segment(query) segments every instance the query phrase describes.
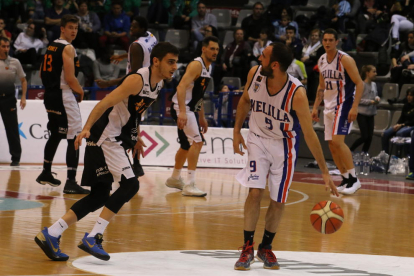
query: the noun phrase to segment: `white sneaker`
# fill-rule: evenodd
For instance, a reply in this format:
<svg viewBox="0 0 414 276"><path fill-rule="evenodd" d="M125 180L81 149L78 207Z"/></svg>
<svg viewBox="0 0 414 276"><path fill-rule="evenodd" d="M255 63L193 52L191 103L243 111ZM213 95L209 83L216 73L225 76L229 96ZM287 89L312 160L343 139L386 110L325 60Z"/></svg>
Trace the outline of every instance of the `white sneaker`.
<svg viewBox="0 0 414 276"><path fill-rule="evenodd" d="M185 185L185 184L181 176L180 175L179 179L173 178L174 177L169 177L165 183L166 186L172 188L176 188L182 190Z"/></svg>
<svg viewBox="0 0 414 276"><path fill-rule="evenodd" d="M349 180L350 179L348 179L343 176L342 175L342 179L343 179L340 185L338 186L337 187L337 191L340 192L344 190L347 186L347 184Z"/></svg>
<svg viewBox="0 0 414 276"><path fill-rule="evenodd" d="M349 180L350 182L347 186L346 188L339 192L346 195L350 195L355 193L356 191L360 189L362 185L361 184L358 178L353 178L355 177L350 176Z"/></svg>
<svg viewBox="0 0 414 276"><path fill-rule="evenodd" d="M187 196L203 197L207 195L207 193L202 191L196 187L194 182L191 183L186 185L185 185L182 192L182 195Z"/></svg>

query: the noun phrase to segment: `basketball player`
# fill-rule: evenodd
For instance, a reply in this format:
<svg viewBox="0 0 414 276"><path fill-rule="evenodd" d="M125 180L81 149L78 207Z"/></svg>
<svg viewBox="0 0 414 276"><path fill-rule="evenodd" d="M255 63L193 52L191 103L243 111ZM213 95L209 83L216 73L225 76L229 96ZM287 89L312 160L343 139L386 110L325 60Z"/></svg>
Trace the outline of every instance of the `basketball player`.
<svg viewBox="0 0 414 276"><path fill-rule="evenodd" d="M196 187L195 182L195 172L197 165L199 154L203 145L204 140L203 133L207 133L208 125L204 112L203 99L205 91L211 78L211 63L215 61L219 51L218 39L212 36L208 36L202 42L202 55L189 63L172 99L173 102L171 110L173 119L177 122L180 147L175 157L175 166L171 177L167 179L166 186L182 190L182 195L203 197L207 194ZM180 175L186 159L188 162L188 171L187 184L184 183Z"/></svg>
<svg viewBox="0 0 414 276"><path fill-rule="evenodd" d="M130 35L137 38L130 46L128 53L117 57L116 61L118 62L128 57L127 69L126 70L127 73L134 72L143 67L150 67L150 55L153 48L158 42L156 38L152 33L148 32L148 23L146 18L141 16L136 16L131 24L130 31ZM100 79L96 80L97 85L102 88L118 85L123 78L117 78L119 79L105 81ZM134 158L134 168L135 174L139 177L144 175L144 172L137 155ZM132 142L136 142L139 134L139 130L138 128L139 122L136 122L137 128L134 128L131 137Z"/></svg>
<svg viewBox="0 0 414 276"><path fill-rule="evenodd" d="M233 137L234 152L243 155L240 146L248 150L248 162L246 167L236 175L236 179L244 186L249 188L249 194L246 200L244 210L244 246L240 257L233 268L237 270L249 270L254 258L253 239L256 226L260 213L260 204L267 182L269 187L270 197L270 204L266 214L265 223L265 230L262 242L258 247L257 258L264 263L264 268L271 269L280 269L276 257L273 253L271 245L282 216L293 176L297 157L299 133L302 128L306 143L317 161L321 170L326 190L330 190L333 195L338 195L336 188L330 177L319 141L313 129L305 88L299 80L286 73L287 69L293 60L293 54L287 45L280 43L271 43L262 53L259 59L262 65L254 67L250 70L244 92L238 104ZM247 114L251 109L249 131L246 145L240 131Z"/></svg>
<svg viewBox="0 0 414 276"><path fill-rule="evenodd" d="M364 85L357 68L354 59L344 52L337 50L338 38L337 32L332 29L326 29L322 38L322 43L326 53L319 58L318 65L320 73L318 89L312 112L312 119L319 122L318 113L318 108L323 99L324 103L324 112L325 138L328 142L330 151L337 167L342 174L343 180L338 187L339 192L347 195L354 194L357 190L361 188L361 184L356 175L351 152L349 148L345 143L345 136L350 133L352 127L352 123L357 117L359 103L362 96Z"/></svg>
<svg viewBox="0 0 414 276"><path fill-rule="evenodd" d="M91 186L91 193L74 204L67 213L49 228L45 227L35 238L36 242L50 259L57 261L66 261L69 257L60 251L59 243L62 233L71 225L77 222L90 213L104 207L91 232L85 234L78 247L90 254L102 260L109 260L110 256L102 248L103 233L110 221L118 212L139 190L139 182L132 168L125 150L122 144L122 130L129 128L126 133L130 133L132 125L126 122L136 122L134 117L146 110L157 98L160 90L163 86L163 79L171 78L177 68L178 48L167 42L162 42L155 46L151 54L151 66L139 69L136 73L132 73L125 77L123 83L94 107L82 131L75 140L75 147L79 148L84 137L88 140L85 152L85 166L82 178L82 186ZM134 154L143 154L144 143L139 139L134 148ZM114 193L110 194L112 182L119 182L119 187Z"/></svg>
<svg viewBox="0 0 414 276"><path fill-rule="evenodd" d="M82 128L82 121L79 107L77 102L82 102L84 94L83 90L75 76L75 66L79 68L79 64L74 47L70 44L76 37L78 31L79 19L73 15L64 15L61 20L61 33L60 38L52 42L48 47L46 52L40 69L42 82L45 87L44 103L48 116L49 121L47 127L50 133L50 137L46 143L44 153L44 161L42 173L37 177L36 181L43 185L48 184L54 187L58 186L62 183L53 177L51 170L52 162L61 139L67 139L68 144L66 153L67 173L67 180L63 192L67 194L88 194L89 190L83 188L78 185L75 180L79 157L79 151L74 149L74 142L77 134L79 134Z"/></svg>

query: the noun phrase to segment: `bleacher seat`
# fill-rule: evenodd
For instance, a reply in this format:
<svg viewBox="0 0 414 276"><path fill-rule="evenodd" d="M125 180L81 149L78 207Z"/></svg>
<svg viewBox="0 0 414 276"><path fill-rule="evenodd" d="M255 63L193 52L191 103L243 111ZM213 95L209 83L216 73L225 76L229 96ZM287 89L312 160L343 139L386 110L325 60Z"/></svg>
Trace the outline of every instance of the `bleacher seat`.
<svg viewBox="0 0 414 276"><path fill-rule="evenodd" d="M168 29L166 33L165 41L169 42L175 46L180 49L183 49L187 47L189 42L189 32L188 30L184 30Z"/></svg>
<svg viewBox="0 0 414 276"><path fill-rule="evenodd" d="M242 9L244 10L240 10L237 21L235 27L240 28L241 26L241 22L242 24L243 19L251 15L252 14L252 10L250 9Z"/></svg>
<svg viewBox="0 0 414 276"><path fill-rule="evenodd" d="M78 48L77 47L76 52L79 54L88 56L92 61L95 61L96 59L96 54L94 50L94 49L87 48L83 49Z"/></svg>
<svg viewBox="0 0 414 276"><path fill-rule="evenodd" d="M414 84L403 84L403 85L400 92L398 99L401 100L405 99L407 94L407 90L408 90L413 87L414 87Z"/></svg>
<svg viewBox="0 0 414 276"><path fill-rule="evenodd" d="M315 16L315 11L303 10L297 10L294 17L295 18L300 15L304 15L306 17L310 19L314 14Z"/></svg>
<svg viewBox="0 0 414 276"><path fill-rule="evenodd" d="M241 88L241 79L238 77L223 77L221 81L221 84L229 85L239 89Z"/></svg>
<svg viewBox="0 0 414 276"><path fill-rule="evenodd" d="M234 31L226 31L223 41L223 47L226 48L226 46L230 44L230 43L234 41L233 32Z"/></svg>
<svg viewBox="0 0 414 276"><path fill-rule="evenodd" d="M383 87L382 93L382 97L379 105L382 106L388 106L388 99L392 99L393 100L397 98L398 98L398 93L399 89L398 84L394 83L385 83Z"/></svg>
<svg viewBox="0 0 414 276"><path fill-rule="evenodd" d="M41 81L40 75L40 71L38 70L34 70L36 71L32 71L30 77L30 84L28 85L37 86L43 86L42 79Z"/></svg>
<svg viewBox="0 0 414 276"><path fill-rule="evenodd" d="M227 28L231 26L231 11L228 9L214 9L210 12L217 17L217 27L220 28Z"/></svg>
<svg viewBox="0 0 414 276"><path fill-rule="evenodd" d="M307 3L307 5L305 7L308 9L316 10L320 7L322 6L329 7L329 0L309 0Z"/></svg>
<svg viewBox="0 0 414 276"><path fill-rule="evenodd" d="M79 72L77 76L77 79L80 85L80 86L84 87L85 85L85 77L83 73L84 72Z"/></svg>
<svg viewBox="0 0 414 276"><path fill-rule="evenodd" d="M381 136L384 131L390 126L391 112L390 110L377 110L377 115L375 115L374 124L374 134L378 136Z"/></svg>
<svg viewBox="0 0 414 276"><path fill-rule="evenodd" d="M206 89L206 93L209 92L213 92L215 91L214 80L215 79L211 78L208 85Z"/></svg>

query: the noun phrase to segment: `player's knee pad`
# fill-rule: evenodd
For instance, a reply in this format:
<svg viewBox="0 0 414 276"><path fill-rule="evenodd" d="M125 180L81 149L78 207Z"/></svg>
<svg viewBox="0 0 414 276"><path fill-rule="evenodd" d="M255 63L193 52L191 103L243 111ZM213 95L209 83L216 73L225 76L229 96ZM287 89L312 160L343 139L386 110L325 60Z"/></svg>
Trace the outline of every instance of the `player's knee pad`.
<svg viewBox="0 0 414 276"><path fill-rule="evenodd" d="M90 213L95 211L104 206L108 200L110 196L110 187L98 187L94 186L91 190L91 193L86 196L75 203L70 209L76 214L78 221Z"/></svg>
<svg viewBox="0 0 414 276"><path fill-rule="evenodd" d="M120 182L120 187L111 195L109 199L105 205L108 209L115 213L119 213L118 212L126 202L127 202L138 192L139 188L139 182L137 178L135 177L128 179L126 179L123 175L122 178Z"/></svg>

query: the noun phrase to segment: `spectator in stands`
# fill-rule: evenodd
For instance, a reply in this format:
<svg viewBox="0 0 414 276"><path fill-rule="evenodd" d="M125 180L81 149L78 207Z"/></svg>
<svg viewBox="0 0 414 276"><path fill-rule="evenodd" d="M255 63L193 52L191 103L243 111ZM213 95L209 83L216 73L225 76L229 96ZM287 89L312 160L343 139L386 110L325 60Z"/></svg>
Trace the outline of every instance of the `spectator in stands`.
<svg viewBox="0 0 414 276"><path fill-rule="evenodd" d="M98 50L99 32L101 27L101 23L99 18L97 14L88 10L87 0L81 0L78 5L79 9L76 15L79 19L79 26L78 33L76 39L72 43L75 48L92 48L97 54Z"/></svg>
<svg viewBox="0 0 414 276"><path fill-rule="evenodd" d="M249 66L253 67L260 64L258 59L262 53L264 49L272 43L276 39L273 37L272 30L268 27L263 27L260 33L260 37L259 41L255 42L254 46L253 47L253 56Z"/></svg>
<svg viewBox="0 0 414 276"><path fill-rule="evenodd" d="M134 17L139 15L139 9L141 5L141 0L123 0L123 5L122 5L124 12L131 18L129 19L133 19Z"/></svg>
<svg viewBox="0 0 414 276"><path fill-rule="evenodd" d="M397 122L397 124L384 131L382 138L382 150L389 154L389 141L393 136L406 137L410 137L412 129L414 131L414 87L407 90L407 103L403 106L401 115Z"/></svg>
<svg viewBox="0 0 414 276"><path fill-rule="evenodd" d="M5 21L3 18L0 18L0 37L3 37L8 39L11 40L12 36L10 32L5 29L6 26Z"/></svg>
<svg viewBox="0 0 414 276"><path fill-rule="evenodd" d="M112 48L108 47L103 50L103 54L102 55L99 59L95 60L93 64L93 68L94 78L96 79L109 80L113 80L118 78L119 76L120 69L118 65L113 64L110 59L113 54L114 54L114 50ZM97 86L96 84L93 85Z"/></svg>
<svg viewBox="0 0 414 276"><path fill-rule="evenodd" d="M400 88L401 88L404 83L411 83L411 71L408 71L409 74L403 74L403 70L410 70L414 69L414 31L410 31L407 37L407 41L402 43L398 49L393 48L391 52L391 78L390 83L398 83Z"/></svg>
<svg viewBox="0 0 414 276"><path fill-rule="evenodd" d="M171 4L169 0L152 0L149 5L147 13L147 17L148 23L153 24L166 24L169 22L168 17L168 8L169 8Z"/></svg>
<svg viewBox="0 0 414 276"><path fill-rule="evenodd" d="M46 30L39 25L38 26L32 23L27 26L25 31L20 33L16 39L14 43L15 50L14 57L18 59L21 64L30 64L37 68L40 64L39 55L40 54L39 50L47 46L49 42L47 39Z"/></svg>
<svg viewBox="0 0 414 276"><path fill-rule="evenodd" d="M336 12L334 18L332 18L332 22L334 23L332 27L336 27L341 33L345 33L345 22L347 18L347 16L351 11L351 6L348 0L340 0L338 4L333 6Z"/></svg>
<svg viewBox="0 0 414 276"><path fill-rule="evenodd" d="M316 92L319 80L319 73L314 71L314 68L317 64L317 62L322 54L325 53L324 47L322 47L322 43L320 41L321 33L319 29L313 29L310 34L309 43L305 45L302 51L302 56L301 61L304 63L306 72L308 77L307 82L307 92L308 98L313 100L316 96Z"/></svg>
<svg viewBox="0 0 414 276"><path fill-rule="evenodd" d="M198 14L192 18L191 23L191 32L193 36L194 48L195 49L196 49L199 42L203 40L205 36L209 36L212 34L206 34L206 28L211 28L210 26L217 28L217 19L215 15L211 13L206 13L206 5L204 2L200 1L197 5L197 10Z"/></svg>
<svg viewBox="0 0 414 276"><path fill-rule="evenodd" d="M130 20L128 16L123 12L121 2L113 1L111 7L111 12L105 16L104 23L104 35L100 37L99 41L101 49L103 49L109 44L115 44L120 45L127 53L129 48L129 39L127 35L129 31L130 27Z"/></svg>
<svg viewBox="0 0 414 276"><path fill-rule="evenodd" d="M301 39L297 38L296 35L296 28L292 26L287 26L286 31L286 39L285 41L286 45L290 47L294 55L295 60L296 59L300 59L302 55L303 45Z"/></svg>
<svg viewBox="0 0 414 276"><path fill-rule="evenodd" d="M109 13L111 9L111 4L112 4L111 0L89 0L89 10L95 12L98 16L101 22L102 22L105 16L105 15Z"/></svg>
<svg viewBox="0 0 414 276"><path fill-rule="evenodd" d="M368 153L370 147L374 131L374 118L377 113L377 106L380 101L378 94L376 83L374 81L377 74L375 66L371 65L364 65L361 70L361 77L364 81L364 90L359 104L358 111L357 120L360 131L361 137L356 140L355 141L350 148L353 153L359 145L363 144L362 152Z"/></svg>
<svg viewBox="0 0 414 276"><path fill-rule="evenodd" d="M377 20L381 15L383 11L380 9L383 7L380 7L378 1L374 0L364 0L363 4L357 17L358 19L358 29L359 29L358 33L363 33L361 34L369 33L370 30L374 29L376 24L377 24Z"/></svg>
<svg viewBox="0 0 414 276"><path fill-rule="evenodd" d="M264 15L264 7L262 3L260 2L256 2L253 7L253 9L252 14L244 19L243 20L241 26L244 32L244 39L248 41L249 42L252 47L256 41L257 43L260 39L260 32L263 27L270 27L271 23L268 21Z"/></svg>
<svg viewBox="0 0 414 276"><path fill-rule="evenodd" d="M52 4L50 0L31 0L27 1L27 8L28 12L29 22L34 20L43 21L45 17L45 10L51 8Z"/></svg>
<svg viewBox="0 0 414 276"><path fill-rule="evenodd" d="M189 29L190 27L190 21L197 13L197 6L198 0L175 0L170 2L169 11L173 27L176 29Z"/></svg>
<svg viewBox="0 0 414 276"><path fill-rule="evenodd" d="M252 50L250 44L244 40L244 34L243 29L238 29L234 31L234 41L228 45L226 47L223 54L223 61L222 65L223 71L227 71L226 76L240 77L243 84L246 82L246 78L249 68L249 61L252 55Z"/></svg>
<svg viewBox="0 0 414 276"><path fill-rule="evenodd" d="M300 38L299 31L298 32L299 28L297 21L292 21L293 15L293 11L290 7L286 6L281 9L281 11L278 20L273 21L272 25L274 26L275 30L275 34L277 34L281 33L282 37L281 38L276 36L279 39L284 41L286 38L282 35L285 35L285 30L287 26L293 26L296 28L297 32L297 37ZM285 20L282 24L282 18L286 19Z"/></svg>
<svg viewBox="0 0 414 276"><path fill-rule="evenodd" d="M53 2L53 6L45 11L45 22L47 33L47 39L51 42L60 37L60 25L61 19L64 15L69 14L70 14L69 10L65 9L64 6L64 0L54 0Z"/></svg>
<svg viewBox="0 0 414 276"><path fill-rule="evenodd" d="M289 23L290 19L288 15L283 15L280 21L274 23L275 31L275 36L278 40L283 41L287 40L286 39L286 29L289 25Z"/></svg>
<svg viewBox="0 0 414 276"><path fill-rule="evenodd" d="M292 63L291 63L286 72L294 77L298 79L305 85L307 84L307 77L306 72L304 68L303 62L300 61L296 59L293 59Z"/></svg>
<svg viewBox="0 0 414 276"><path fill-rule="evenodd" d="M414 26L413 20L414 18L414 5L413 1L396 1L391 9L393 10L400 10L396 14L392 15L391 19L392 29L392 43L395 48L398 49L400 42L400 33L413 30ZM399 6L399 8L395 7Z"/></svg>

